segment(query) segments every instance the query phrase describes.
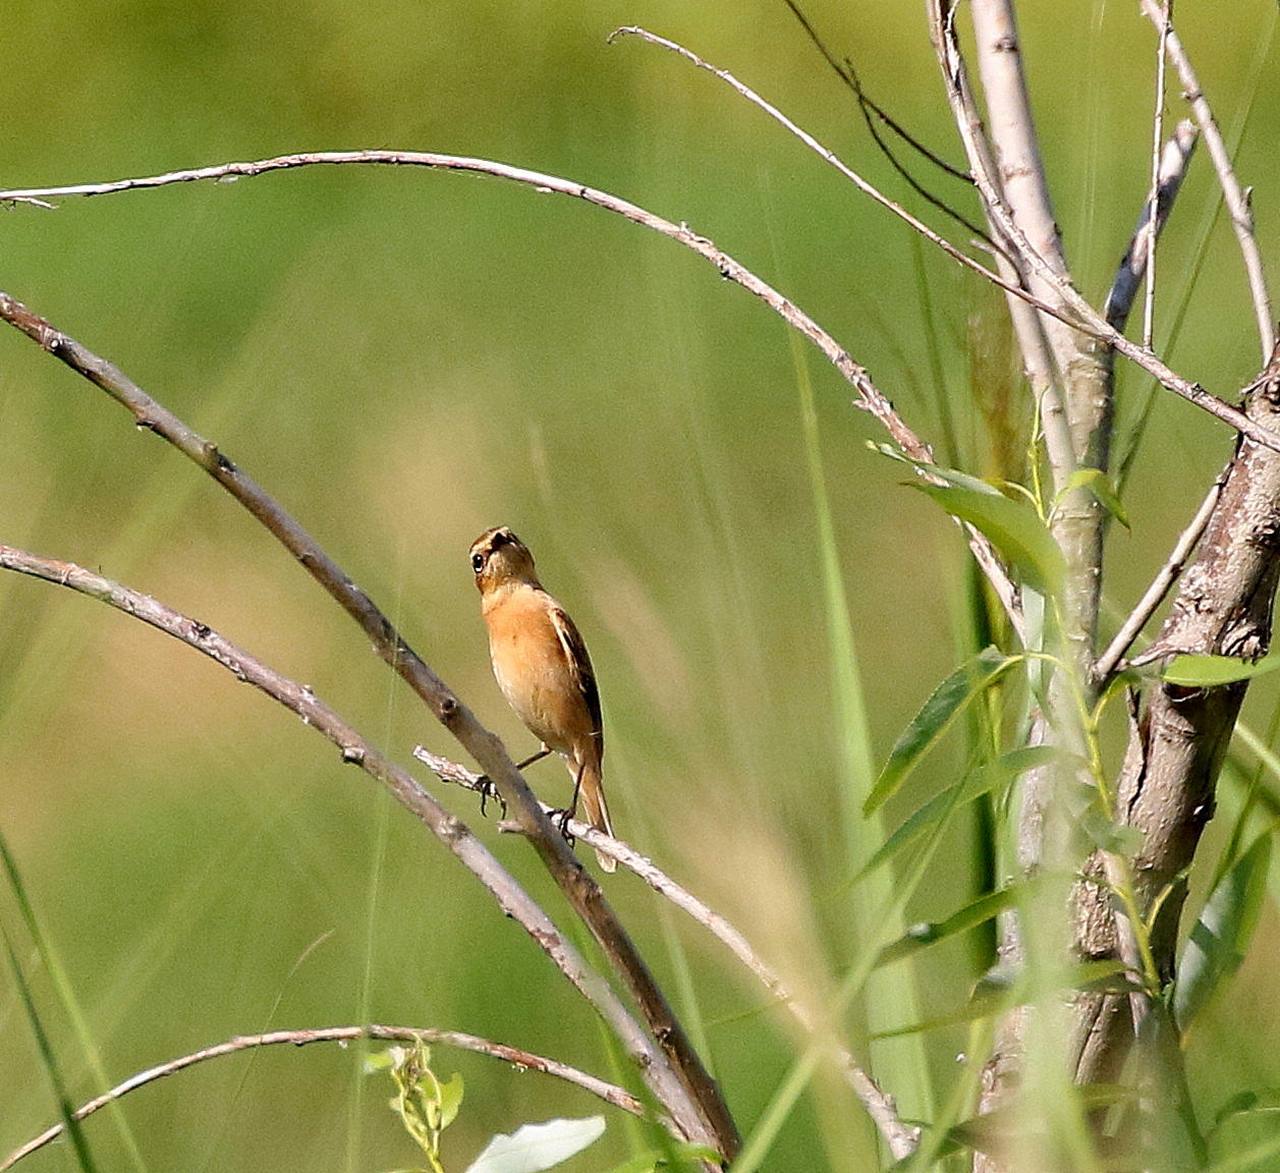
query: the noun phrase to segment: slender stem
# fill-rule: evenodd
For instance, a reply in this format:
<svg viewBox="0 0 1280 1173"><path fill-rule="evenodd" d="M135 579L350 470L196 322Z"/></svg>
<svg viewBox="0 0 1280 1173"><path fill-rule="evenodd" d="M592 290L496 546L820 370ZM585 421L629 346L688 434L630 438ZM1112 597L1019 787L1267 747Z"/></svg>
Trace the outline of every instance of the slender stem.
<svg viewBox="0 0 1280 1173"><path fill-rule="evenodd" d="M1151 224L1156 223L1160 193L1167 55L1167 44L1171 18L1171 0L1164 0L1158 47L1155 104L1153 124L1150 195L1148 205L1148 219ZM1158 233L1153 231L1148 234L1146 243L1147 265L1143 329L1143 346L1151 351L1153 342L1156 277L1156 248Z"/></svg>
<svg viewBox="0 0 1280 1173"><path fill-rule="evenodd" d="M315 1043L335 1042L342 1045L355 1040L421 1042L484 1054L524 1070L546 1073L579 1087L607 1103L639 1117L646 1114L642 1104L623 1089L559 1061L474 1035L447 1030L373 1024L366 1026L348 1026L276 1031L262 1034L240 1036L167 1061L137 1073L77 1108L71 1116L78 1122L133 1091L207 1061L263 1047L276 1046L304 1047ZM60 1122L23 1144L0 1162L1 1173L58 1138L65 1130Z"/></svg>
<svg viewBox="0 0 1280 1173"><path fill-rule="evenodd" d="M1203 136L1221 186L1244 262L1256 319L1264 364L1270 358L1275 345L1275 326L1262 258L1256 239L1252 213L1247 195L1240 185L1228 150L1210 105L1187 54L1166 10L1154 0L1141 0L1142 11L1164 34L1168 56L1178 73L1183 89Z"/></svg>
<svg viewBox="0 0 1280 1173"><path fill-rule="evenodd" d="M1216 506L1226 475L1224 471L1211 487L1192 519L1179 536L1170 554L1139 601L1095 664L1092 675L1097 686L1102 686L1120 664L1122 659L1166 596L1193 552L1205 530Z"/></svg>
<svg viewBox="0 0 1280 1173"><path fill-rule="evenodd" d="M738 1143L738 1132L722 1096L644 960L589 872L582 867L539 805L499 739L487 729L409 645L388 618L297 521L223 453L152 398L119 370L7 295L0 292L0 316L129 409L138 425L164 438L204 470L264 525L361 627L377 652L409 685L441 723L480 764L524 828L528 839L635 999L651 1031L703 1117L706 1127L698 1131L731 1155ZM678 1117L672 1103L662 1103Z"/></svg>
<svg viewBox="0 0 1280 1173"><path fill-rule="evenodd" d="M613 858L720 940L767 989L772 997L789 1010L805 1030L812 1034L816 1026L804 1005L795 998L775 971L759 956L741 932L624 841L606 835L587 824L570 819L567 827L571 834L595 850ZM919 1129L901 1122L894 1102L863 1069L848 1050L836 1042L833 1049L848 1082L879 1129L894 1156L901 1159L914 1151L919 1141ZM441 780L483 794L484 778L459 764L419 746L413 750L414 756L430 768ZM502 830L520 829L504 823Z"/></svg>
<svg viewBox="0 0 1280 1173"><path fill-rule="evenodd" d="M344 762L356 765L386 786L486 887L504 913L521 925L615 1033L643 1075L656 1099L668 1110L687 1139L712 1137L669 1063L640 1028L607 983L591 969L545 913L462 821L445 810L408 772L388 759L308 688L276 672L200 622L179 613L148 596L132 590L73 563L46 558L6 545L0 545L0 567L56 584L104 602L194 648L302 718L306 724L339 748Z"/></svg>
<svg viewBox="0 0 1280 1173"><path fill-rule="evenodd" d="M1104 316L1118 331L1124 330L1139 288L1146 274L1152 238L1163 230L1183 181L1200 134L1191 120L1182 120L1162 150L1157 177L1155 202L1145 201L1139 220L1104 303Z"/></svg>

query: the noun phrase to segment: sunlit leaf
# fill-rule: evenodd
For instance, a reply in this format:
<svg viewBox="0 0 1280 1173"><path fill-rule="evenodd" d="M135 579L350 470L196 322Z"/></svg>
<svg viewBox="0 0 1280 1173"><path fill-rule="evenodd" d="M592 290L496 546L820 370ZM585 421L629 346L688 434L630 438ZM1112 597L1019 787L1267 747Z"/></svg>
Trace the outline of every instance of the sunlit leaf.
<svg viewBox="0 0 1280 1173"><path fill-rule="evenodd" d="M1162 679L1170 683L1191 687L1216 687L1270 673L1280 668L1280 653L1273 653L1255 661L1251 661L1233 657L1210 655L1179 655L1174 657L1162 672Z"/></svg>
<svg viewBox="0 0 1280 1173"><path fill-rule="evenodd" d="M442 1130L448 1127L456 1117L461 1106L464 1093L464 1085L462 1075L456 1072L449 1079L439 1082L439 1107L440 1119L439 1128Z"/></svg>
<svg viewBox="0 0 1280 1173"><path fill-rule="evenodd" d="M523 1125L514 1134L496 1134L465 1173L534 1173L551 1168L590 1146L605 1132L605 1122L602 1116L577 1119L557 1119L543 1123Z"/></svg>
<svg viewBox="0 0 1280 1173"><path fill-rule="evenodd" d="M942 486L921 483L913 486L935 500L949 513L973 525L986 536L1005 559L1017 568L1029 583L1050 595L1058 593L1062 583L1065 565L1060 549L1042 520L1030 505L1010 499L988 485L980 488L950 484Z"/></svg>
<svg viewBox="0 0 1280 1173"><path fill-rule="evenodd" d="M973 698L998 681L1009 668L1021 660L1021 656L1006 656L994 647L988 647L960 667L937 688L900 736L864 804L864 813L870 814L896 792L919 761L936 743Z"/></svg>
<svg viewBox="0 0 1280 1173"><path fill-rule="evenodd" d="M1236 971L1242 962L1257 924L1265 894L1271 851L1271 836L1263 834L1221 879L1210 895L1184 947L1173 995L1172 1008L1179 1030L1185 1032L1197 1016Z"/></svg>

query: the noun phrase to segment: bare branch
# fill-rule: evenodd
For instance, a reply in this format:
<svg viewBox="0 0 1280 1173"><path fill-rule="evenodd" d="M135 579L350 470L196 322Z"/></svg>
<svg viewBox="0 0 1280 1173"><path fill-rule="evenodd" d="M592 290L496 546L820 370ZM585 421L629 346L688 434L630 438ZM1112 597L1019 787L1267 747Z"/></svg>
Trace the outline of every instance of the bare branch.
<svg viewBox="0 0 1280 1173"><path fill-rule="evenodd" d="M406 642L388 618L297 521L211 442L193 431L116 368L8 296L0 292L0 316L128 408L139 426L157 433L202 468L271 532L362 628L378 653L406 682L487 773L518 818L535 850L630 990L653 1033L704 1119L703 1141L713 1139L730 1156L740 1139L721 1095L646 964L592 876L582 867L539 805L498 738L488 730ZM662 1102L679 1118L674 1105Z"/></svg>
<svg viewBox="0 0 1280 1173"><path fill-rule="evenodd" d="M261 1034L237 1036L229 1040L170 1060L137 1073L73 1111L73 1119L80 1121L137 1089L207 1061L263 1047L287 1045L295 1048L326 1042L344 1043L361 1039L384 1041L422 1042L484 1054L524 1070L548 1074L575 1085L615 1107L637 1116L647 1115L642 1104L623 1089L559 1061L473 1035L446 1030L373 1024L366 1026L349 1026L275 1031ZM23 1144L0 1162L1 1173L58 1138L65 1130L60 1122Z"/></svg>
<svg viewBox="0 0 1280 1173"><path fill-rule="evenodd" d="M1236 177L1232 161L1211 108L1176 30L1169 24L1166 33L1168 58L1173 62L1204 139L1220 183L1243 258L1255 313L1264 364L1270 357L1275 345L1275 332L1270 299L1261 254L1257 244L1249 200ZM1165 12L1154 0L1141 0L1142 12L1163 32L1165 25Z"/></svg>
<svg viewBox="0 0 1280 1173"><path fill-rule="evenodd" d="M569 832L597 851L610 856L710 932L729 949L781 1005L785 1005L806 1032L814 1033L815 1026L807 1010L789 991L779 976L756 952L739 930L622 840L605 835L588 824L571 819L568 825ZM832 1039L833 1050L846 1079L880 1131L894 1156L901 1159L914 1152L919 1140L919 1129L901 1122L892 1098L882 1091L845 1048ZM448 759L419 746L413 750L414 756L430 768L442 780L482 794L486 791L483 777ZM519 830L504 823L502 830Z"/></svg>
<svg viewBox="0 0 1280 1173"><path fill-rule="evenodd" d="M1148 220L1153 224L1157 222L1159 195L1161 184L1161 159L1166 81L1167 45L1171 17L1170 0L1163 0L1163 9L1158 44L1155 105L1153 124L1150 194L1148 204ZM1146 247L1147 257L1147 277L1144 306L1143 345L1148 350L1152 349L1156 282L1156 246L1159 232L1147 233Z"/></svg>
<svg viewBox="0 0 1280 1173"><path fill-rule="evenodd" d="M1104 316L1118 330L1124 330L1138 290L1146 274L1148 257L1151 253L1152 238L1162 231L1184 178L1198 138L1198 132L1194 122L1182 120L1165 146L1161 155L1156 180L1156 200L1146 202L1126 252L1121 261L1104 306Z"/></svg>
<svg viewBox="0 0 1280 1173"><path fill-rule="evenodd" d="M284 677L200 622L179 613L152 598L70 562L48 559L8 545L0 545L0 567L62 586L105 603L190 646L301 717L305 723L340 749L343 762L356 765L379 781L439 839L487 889L506 915L517 921L606 1022L636 1064L657 1100L668 1110L687 1139L712 1137L666 1058L640 1028L607 983L591 969L546 914L462 821L445 810L408 772L390 760L307 687ZM539 806L538 818L546 820Z"/></svg>
<svg viewBox="0 0 1280 1173"><path fill-rule="evenodd" d="M1162 385L1265 447L1280 452L1280 436L1258 425L1242 412L1171 370L1158 356L1119 334L1035 249L1015 223L1002 197L981 177L977 177L984 198L992 207L998 226L1031 270L1046 280L1065 303L1065 308L1053 305L975 261L857 174L821 143L727 71L721 70L677 43L632 25L616 30L612 37L633 36L671 51L723 81L787 129L873 200L893 213L959 263L1056 320L1109 345L1154 376Z"/></svg>
<svg viewBox="0 0 1280 1173"><path fill-rule="evenodd" d="M1210 489L1193 518L1179 536L1170 554L1135 607L1098 660L1092 674L1095 683L1102 685L1119 666L1126 653L1168 593L1197 545L1214 511L1226 477L1225 469Z"/></svg>

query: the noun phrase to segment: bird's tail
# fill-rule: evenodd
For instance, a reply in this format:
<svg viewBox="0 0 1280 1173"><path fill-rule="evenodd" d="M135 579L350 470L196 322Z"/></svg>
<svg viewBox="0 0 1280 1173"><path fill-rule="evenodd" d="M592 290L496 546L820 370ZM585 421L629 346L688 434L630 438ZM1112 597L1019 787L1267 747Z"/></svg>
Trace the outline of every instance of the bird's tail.
<svg viewBox="0 0 1280 1173"><path fill-rule="evenodd" d="M600 763L587 761L582 772L580 796L584 805L587 821L596 829L612 837L613 831L603 787ZM597 850L596 855L600 866L606 873L613 873L616 869L616 861Z"/></svg>

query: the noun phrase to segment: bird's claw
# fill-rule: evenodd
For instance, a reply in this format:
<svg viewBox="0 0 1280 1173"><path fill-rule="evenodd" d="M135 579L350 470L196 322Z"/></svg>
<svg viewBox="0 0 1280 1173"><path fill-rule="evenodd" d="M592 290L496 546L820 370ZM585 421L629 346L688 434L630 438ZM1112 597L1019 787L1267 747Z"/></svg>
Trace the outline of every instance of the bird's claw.
<svg viewBox="0 0 1280 1173"><path fill-rule="evenodd" d="M493 800L499 804L504 819L508 810L506 803L493 782L487 775L481 775L476 781L476 788L480 796L480 810L482 817L487 817L486 807L487 801Z"/></svg>
<svg viewBox="0 0 1280 1173"><path fill-rule="evenodd" d="M569 824L576 812L571 808L548 810L548 818L556 825L567 844L571 847L576 843L576 838L569 830Z"/></svg>

